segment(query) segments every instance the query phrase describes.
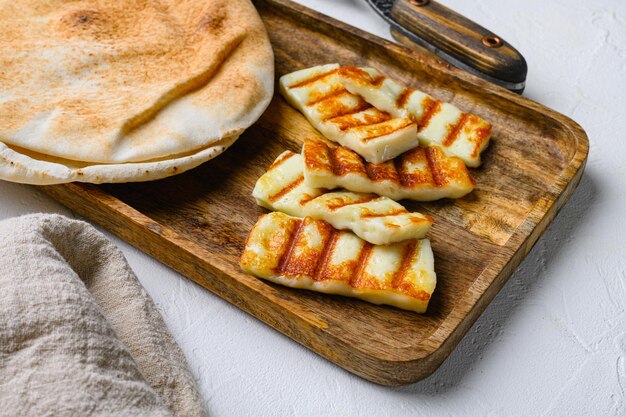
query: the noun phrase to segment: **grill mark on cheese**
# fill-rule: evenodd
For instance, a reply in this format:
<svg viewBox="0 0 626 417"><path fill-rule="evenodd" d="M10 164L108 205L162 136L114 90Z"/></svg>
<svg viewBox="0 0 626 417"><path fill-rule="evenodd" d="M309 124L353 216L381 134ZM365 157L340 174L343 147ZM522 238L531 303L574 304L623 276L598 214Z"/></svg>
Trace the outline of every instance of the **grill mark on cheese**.
<svg viewBox="0 0 626 417"><path fill-rule="evenodd" d="M387 77L381 76L379 76L372 80L371 85L375 87L380 87L386 78Z"/></svg>
<svg viewBox="0 0 626 417"><path fill-rule="evenodd" d="M339 237L340 232L336 229L332 229L331 233L328 239L324 244L324 248L316 266L315 272L313 276L313 280L320 281L329 279L329 277L326 277L324 273L329 262L334 252L337 241Z"/></svg>
<svg viewBox="0 0 626 417"><path fill-rule="evenodd" d="M269 196L268 198L271 202L275 202L283 197L304 182L304 178L303 174L295 180L290 183L281 189L281 190L274 194Z"/></svg>
<svg viewBox="0 0 626 417"><path fill-rule="evenodd" d="M268 171L270 171L276 168L294 156L296 154L290 151L288 151L283 154L283 156L273 162L268 169Z"/></svg>
<svg viewBox="0 0 626 417"><path fill-rule="evenodd" d="M394 289L398 288L403 281L412 263L413 259L417 255L417 251L419 251L418 242L416 241L410 241L405 249L400 267L396 272L393 277L391 285Z"/></svg>
<svg viewBox="0 0 626 417"><path fill-rule="evenodd" d="M365 71L357 67L351 66L343 66L336 70L338 75L347 78L351 79L360 83L368 85L372 84L371 76Z"/></svg>
<svg viewBox="0 0 626 417"><path fill-rule="evenodd" d="M374 212L362 214L361 215L362 218L378 218L390 216L394 216L408 213L409 212L405 209L396 209L398 210L393 210L385 212Z"/></svg>
<svg viewBox="0 0 626 417"><path fill-rule="evenodd" d="M405 128L415 123L409 119L404 119L404 122L400 125L396 127L392 126L391 123L385 122L373 125L368 126L374 130L374 133L361 139L362 142L367 142L380 137L383 136L389 135L397 131Z"/></svg>
<svg viewBox="0 0 626 417"><path fill-rule="evenodd" d="M373 88L378 88L382 85L386 78L385 76L381 75L374 78L368 73L362 69L357 67L351 66L344 66L336 69L336 73L340 76L350 79L363 85L366 85Z"/></svg>
<svg viewBox="0 0 626 417"><path fill-rule="evenodd" d="M430 148L425 148L425 154L432 177L433 181L436 186L440 187L445 184L445 180L442 176L437 163L434 149L429 147Z"/></svg>
<svg viewBox="0 0 626 417"><path fill-rule="evenodd" d="M335 150L329 147L325 146L325 152L326 152L330 167L330 171L335 175L340 175L337 158L336 160Z"/></svg>
<svg viewBox="0 0 626 417"><path fill-rule="evenodd" d="M366 241L359 253L358 261L357 262L357 266L351 278L350 277L349 285L354 288L358 288L363 276L369 260L374 245Z"/></svg>
<svg viewBox="0 0 626 417"><path fill-rule="evenodd" d="M459 135L467 121L469 120L469 114L465 113L462 114L457 122L450 130L448 134L444 140L442 144L444 147L448 147L452 145Z"/></svg>
<svg viewBox="0 0 626 417"><path fill-rule="evenodd" d="M288 242L284 245L285 250L282 254L279 261L275 272L279 274L283 274L289 264L291 258L297 242L299 237L302 232L304 228L305 224L304 220L299 219L294 223L295 227L295 231L291 230L293 231L289 234Z"/></svg>
<svg viewBox="0 0 626 417"><path fill-rule="evenodd" d="M355 114L372 108L372 106L360 97L358 97L359 101L357 105L353 107L347 105L338 100L331 99L333 100L324 101L318 104L318 112L324 116L320 119L324 122L340 117Z"/></svg>
<svg viewBox="0 0 626 417"><path fill-rule="evenodd" d="M330 119L330 121L338 127L342 131L357 127L362 127L369 126L385 122L391 119L391 117L388 113L375 110L372 114L361 112L363 111L356 111L353 113L345 114L341 116ZM362 113L362 119L352 116L360 113Z"/></svg>
<svg viewBox="0 0 626 417"><path fill-rule="evenodd" d="M409 88L405 88L397 98L396 101L396 106L401 109L405 107L408 102L408 100L413 90Z"/></svg>
<svg viewBox="0 0 626 417"><path fill-rule="evenodd" d="M310 201L315 200L320 195L312 195L306 194L304 195L303 195L299 202L301 206L303 206ZM325 192L329 191L323 188L318 189L320 190L322 194L327 193Z"/></svg>
<svg viewBox="0 0 626 417"><path fill-rule="evenodd" d="M316 105L320 103L328 100L335 99L352 94L346 89L342 87L340 88L331 90L329 94L326 94L315 98L306 103L306 106L310 107Z"/></svg>
<svg viewBox="0 0 626 417"><path fill-rule="evenodd" d="M368 178L373 181L377 181L390 180L396 183L400 183L395 169L393 162L389 161L383 163L378 164L374 164L365 162L365 173Z"/></svg>
<svg viewBox="0 0 626 417"><path fill-rule="evenodd" d="M337 198L328 201L326 206L329 210L333 211L347 206L366 203L375 200L380 199L380 197L374 194L369 194L358 199L351 201L345 202L342 200L341 202L333 203L333 200L337 200L338 201L342 199Z"/></svg>
<svg viewBox="0 0 626 417"><path fill-rule="evenodd" d="M418 132L422 131L426 127L427 127L431 120L433 116L439 112L441 107L441 102L433 99L427 96L423 99L422 106L424 112L418 123Z"/></svg>
<svg viewBox="0 0 626 417"><path fill-rule="evenodd" d="M318 81L322 80L327 77L332 75L338 72L339 69L334 69L332 70L307 79L301 81L295 84L289 85L291 86L287 87L291 89L304 87L313 84Z"/></svg>
<svg viewBox="0 0 626 417"><path fill-rule="evenodd" d="M407 178L407 176L404 170L404 166L402 156L395 158L393 161L399 182L402 187L406 187L407 183L408 183Z"/></svg>

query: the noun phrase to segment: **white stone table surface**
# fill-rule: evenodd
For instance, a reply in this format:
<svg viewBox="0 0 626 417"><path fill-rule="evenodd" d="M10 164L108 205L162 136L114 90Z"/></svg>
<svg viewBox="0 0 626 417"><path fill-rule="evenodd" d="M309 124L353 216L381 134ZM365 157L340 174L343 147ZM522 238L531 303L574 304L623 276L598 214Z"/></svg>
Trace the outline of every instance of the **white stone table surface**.
<svg viewBox="0 0 626 417"><path fill-rule="evenodd" d="M580 122L590 137L590 152L586 171L576 192L516 272L452 354L433 375L420 382L397 389L379 386L349 374L111 235L111 239L121 247L139 278L159 306L172 332L186 354L212 416L338 416L626 416L626 2L621 0L440 0L444 4L493 30L519 49L528 61L529 73L525 95ZM0 181L0 219L36 212L55 212L77 217L33 187ZM298 0L307 6L388 39L388 26L361 0Z"/></svg>

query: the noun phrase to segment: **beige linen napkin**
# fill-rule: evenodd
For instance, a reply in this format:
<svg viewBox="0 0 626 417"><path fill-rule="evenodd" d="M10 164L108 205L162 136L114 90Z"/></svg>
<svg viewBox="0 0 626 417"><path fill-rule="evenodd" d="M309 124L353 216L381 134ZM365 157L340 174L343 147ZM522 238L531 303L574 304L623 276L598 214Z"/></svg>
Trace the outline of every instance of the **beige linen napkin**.
<svg viewBox="0 0 626 417"><path fill-rule="evenodd" d="M29 215L0 222L0 416L7 416L201 416L205 415L201 400L183 354L172 338L154 304L134 275L120 251L89 224L56 215Z"/></svg>

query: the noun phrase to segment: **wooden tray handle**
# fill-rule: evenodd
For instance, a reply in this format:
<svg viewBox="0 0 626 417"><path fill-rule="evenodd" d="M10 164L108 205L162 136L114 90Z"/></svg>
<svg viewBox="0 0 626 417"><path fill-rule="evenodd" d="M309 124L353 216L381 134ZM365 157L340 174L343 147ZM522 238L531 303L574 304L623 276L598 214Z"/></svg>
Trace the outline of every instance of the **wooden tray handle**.
<svg viewBox="0 0 626 417"><path fill-rule="evenodd" d="M500 37L492 33L481 26L434 1L426 0L396 0L391 12L392 19L430 45L423 45L435 53L439 50L466 65L492 78L511 83L522 83L526 80L527 68L526 61L518 51ZM399 42L414 48L415 42L405 36L401 36L397 30L393 34Z"/></svg>

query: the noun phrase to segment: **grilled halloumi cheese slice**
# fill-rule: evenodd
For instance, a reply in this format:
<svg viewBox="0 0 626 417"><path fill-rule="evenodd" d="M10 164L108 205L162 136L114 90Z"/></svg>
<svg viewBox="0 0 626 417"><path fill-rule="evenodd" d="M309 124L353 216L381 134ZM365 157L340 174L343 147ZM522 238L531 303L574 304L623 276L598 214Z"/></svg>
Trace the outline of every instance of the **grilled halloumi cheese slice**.
<svg viewBox="0 0 626 417"><path fill-rule="evenodd" d="M312 187L305 183L303 172L303 156L290 151L286 151L279 155L268 169L257 181L252 193L258 205L274 211L280 211L289 215L299 217L305 217L304 208L307 203L325 193L325 189Z"/></svg>
<svg viewBox="0 0 626 417"><path fill-rule="evenodd" d="M336 230L324 221L309 218L299 219L276 211L260 217L248 236L240 262L243 271L278 284L321 292L359 298L377 304L386 304L424 314L436 284L433 256L429 240L411 240L384 246L371 245L349 232Z"/></svg>
<svg viewBox="0 0 626 417"><path fill-rule="evenodd" d="M304 159L304 174L305 182L309 187L330 189L341 188L357 192L372 193L388 197L394 200L409 199L420 201L431 201L443 198L460 198L473 190L475 183L467 168L460 159L448 157L437 147L418 147L399 156L393 160L378 164L372 164L365 161L356 153L345 147L333 147L322 142L309 140L305 142L302 152Z"/></svg>
<svg viewBox="0 0 626 417"><path fill-rule="evenodd" d="M388 113L377 109L360 97L347 91L338 80L337 72L340 68L338 64L329 64L301 70L282 76L279 81L281 94L305 116L314 127L328 139L353 149L369 162L376 163L388 160L418 145L416 122L406 117L393 117Z"/></svg>
<svg viewBox="0 0 626 417"><path fill-rule="evenodd" d="M417 137L422 145L437 145L449 156L455 156L459 158L469 167L478 167L481 163L480 154L487 145L491 134L491 125L478 116L463 112L452 104L439 101L420 91L407 88L382 75L376 70L372 68L342 67L336 71L340 82L350 92L360 96L380 110L387 112L395 117L408 118L416 121L418 126Z"/></svg>
<svg viewBox="0 0 626 417"><path fill-rule="evenodd" d="M328 193L323 189L310 187L303 181L304 161L301 155L286 150L275 160L266 173L258 179L253 191L253 195L260 206L276 211L281 211L289 215L299 217L310 217L328 222L336 229L353 231L357 236L372 244L381 245L412 239L422 239L432 227L433 219L420 213L410 213L400 204L386 197L381 197L377 195L342 191Z"/></svg>

